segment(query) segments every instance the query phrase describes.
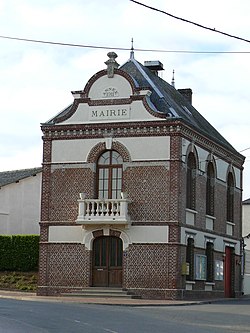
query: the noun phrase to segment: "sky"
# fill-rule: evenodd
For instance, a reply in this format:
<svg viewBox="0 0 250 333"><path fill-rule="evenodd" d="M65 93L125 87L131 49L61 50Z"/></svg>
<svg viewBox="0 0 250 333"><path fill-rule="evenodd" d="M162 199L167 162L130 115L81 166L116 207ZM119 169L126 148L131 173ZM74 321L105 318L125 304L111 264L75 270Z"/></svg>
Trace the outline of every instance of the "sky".
<svg viewBox="0 0 250 333"><path fill-rule="evenodd" d="M71 91L82 90L89 79L98 71L106 68L105 62L110 48L118 54L117 62L121 65L129 59L132 37L134 41L135 59L142 63L148 60L160 60L164 67L162 78L171 84L173 69L175 73L175 88L191 88L193 92L193 105L234 147L246 157L243 178L243 199L250 198L250 81L250 43L198 27L156 11L151 10L128 0L66 0L0 0L0 36L4 36L89 46L96 46L104 48L62 46L43 43L36 43L0 38L0 171L39 167L42 162L42 134L40 126L74 101ZM212 0L208 1L192 0L177 0L173 1L161 0L140 0L141 3L157 8L173 15L219 31L250 40L250 0ZM151 50L161 50L166 52L140 51L136 49ZM120 48L127 50L116 50Z"/></svg>

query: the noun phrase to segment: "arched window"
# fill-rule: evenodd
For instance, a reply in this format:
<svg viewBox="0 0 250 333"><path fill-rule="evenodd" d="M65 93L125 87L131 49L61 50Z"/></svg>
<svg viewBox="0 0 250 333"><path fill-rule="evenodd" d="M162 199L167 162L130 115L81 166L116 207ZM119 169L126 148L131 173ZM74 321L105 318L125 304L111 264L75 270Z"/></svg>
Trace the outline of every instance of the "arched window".
<svg viewBox="0 0 250 333"><path fill-rule="evenodd" d="M186 206L187 208L195 210L196 203L195 205L196 199L196 161L194 153L189 153L187 163L187 174L186 193Z"/></svg>
<svg viewBox="0 0 250 333"><path fill-rule="evenodd" d="M206 214L212 216L214 216L214 194L215 176L214 167L212 162L209 162L207 168L207 172L206 191Z"/></svg>
<svg viewBox="0 0 250 333"><path fill-rule="evenodd" d="M97 169L98 181L97 185L98 189L98 199L121 199L122 179L122 166L123 160L120 154L113 150L108 150L103 153L99 158L97 164Z"/></svg>
<svg viewBox="0 0 250 333"><path fill-rule="evenodd" d="M232 172L229 172L227 178L227 221L232 222L233 222L234 218L234 178Z"/></svg>

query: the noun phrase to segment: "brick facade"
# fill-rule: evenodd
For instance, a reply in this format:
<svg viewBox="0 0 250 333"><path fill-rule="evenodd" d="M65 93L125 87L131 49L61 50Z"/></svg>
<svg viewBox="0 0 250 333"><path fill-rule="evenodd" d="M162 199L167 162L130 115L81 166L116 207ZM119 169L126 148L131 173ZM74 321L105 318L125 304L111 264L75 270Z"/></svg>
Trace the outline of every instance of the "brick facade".
<svg viewBox="0 0 250 333"><path fill-rule="evenodd" d="M98 80L105 80L108 71L100 71L88 81L84 90L77 93L71 108L55 118L53 122L42 125L44 137L41 227L40 260L40 273L38 293L42 295L59 294L66 291L92 286L95 262L93 247L94 240L100 237L114 237L121 238L123 242L122 259L122 276L121 287L145 298L171 299L220 297L224 295L224 282L215 278L211 285L204 279L196 279L188 285L187 274L183 269L186 263L187 238L191 237L194 241L194 255L206 255L206 241L214 242L214 260L225 264L225 247L230 246L236 252L232 257L232 296L239 295L241 291L240 263L241 211L241 183L234 188L234 222L232 235L227 233L227 214L226 209L227 191L226 172L231 168L241 175L243 160L237 153L230 152L226 146L221 144L188 125L180 119L166 119L166 115L155 111L148 99L145 87L137 88L131 78L133 71L129 75L122 70L113 69L116 76L128 81L127 89L131 89L130 96L113 99L90 99L89 95ZM91 223L91 219L78 221L80 193L84 193L84 200L98 199L98 185L97 162L100 155L108 149L112 149L119 153L123 161L122 168L122 191L128 199L128 219L120 224L115 222L115 218ZM83 118L91 107L126 106L131 105L131 109L134 102L142 115L138 121L131 110L131 119L124 121L91 122L86 117L82 122L66 122L77 114ZM187 168L187 157L190 151L194 151L197 165L195 176L195 201L194 222L188 224L186 204ZM213 228L208 229L206 223L206 165L211 156L215 162L216 176L214 182L214 205ZM74 143L83 150L71 155L65 150L63 142L73 143L70 147L74 151ZM160 146L159 157L155 157L153 145L157 142ZM53 149L62 149L57 154L59 161L53 162ZM58 226L58 233L50 234L50 228ZM149 147L143 144L144 138L149 143ZM92 207L99 207L97 203L91 203ZM222 166L223 171L216 170ZM108 204L107 211L112 206ZM94 218L99 217L97 212ZM54 147L55 142L60 143Z"/></svg>

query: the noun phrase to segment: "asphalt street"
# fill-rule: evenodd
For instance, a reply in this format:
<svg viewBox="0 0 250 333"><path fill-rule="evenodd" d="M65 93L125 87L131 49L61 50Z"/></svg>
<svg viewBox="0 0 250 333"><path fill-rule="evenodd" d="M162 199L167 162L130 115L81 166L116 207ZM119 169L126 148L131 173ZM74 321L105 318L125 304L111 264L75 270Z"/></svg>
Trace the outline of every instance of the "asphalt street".
<svg viewBox="0 0 250 333"><path fill-rule="evenodd" d="M175 332L182 333L231 333L246 332L250 333L250 299L240 300L224 301L208 304L173 306L124 306L70 303L27 301L23 301L12 299L0 299L0 332L22 333L43 333L47 332L74 333L82 332L91 333L153 333L171 333Z"/></svg>

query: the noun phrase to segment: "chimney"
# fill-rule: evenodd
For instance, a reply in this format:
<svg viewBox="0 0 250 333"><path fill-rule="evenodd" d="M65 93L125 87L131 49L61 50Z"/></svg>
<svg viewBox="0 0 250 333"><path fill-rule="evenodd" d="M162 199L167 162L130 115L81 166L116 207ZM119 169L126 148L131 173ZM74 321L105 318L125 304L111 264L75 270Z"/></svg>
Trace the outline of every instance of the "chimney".
<svg viewBox="0 0 250 333"><path fill-rule="evenodd" d="M144 66L148 68L151 72L158 76L158 71L164 70L163 65L160 61L156 60L154 61L144 61Z"/></svg>
<svg viewBox="0 0 250 333"><path fill-rule="evenodd" d="M178 89L178 90L181 94L182 95L188 100L191 105L192 103L192 89L188 88L184 88L186 89Z"/></svg>

